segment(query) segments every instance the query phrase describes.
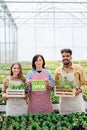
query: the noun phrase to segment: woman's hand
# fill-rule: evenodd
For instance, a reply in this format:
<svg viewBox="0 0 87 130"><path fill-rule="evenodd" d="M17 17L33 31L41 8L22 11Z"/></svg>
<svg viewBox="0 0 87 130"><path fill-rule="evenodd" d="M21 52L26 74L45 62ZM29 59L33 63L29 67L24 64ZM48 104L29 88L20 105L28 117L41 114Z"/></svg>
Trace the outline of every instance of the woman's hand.
<svg viewBox="0 0 87 130"><path fill-rule="evenodd" d="M50 85L50 80L48 79L44 80L46 81L46 85L48 89L52 89L53 88L51 84Z"/></svg>
<svg viewBox="0 0 87 130"><path fill-rule="evenodd" d="M27 88L30 89L30 85L32 82L31 78L30 80L28 80L27 84Z"/></svg>

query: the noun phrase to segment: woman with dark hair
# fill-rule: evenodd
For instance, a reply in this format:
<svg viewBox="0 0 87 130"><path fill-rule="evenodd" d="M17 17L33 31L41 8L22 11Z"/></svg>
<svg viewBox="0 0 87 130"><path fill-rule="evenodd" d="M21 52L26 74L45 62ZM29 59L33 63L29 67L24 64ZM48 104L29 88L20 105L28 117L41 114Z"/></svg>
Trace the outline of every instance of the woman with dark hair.
<svg viewBox="0 0 87 130"><path fill-rule="evenodd" d="M50 90L53 89L54 85L54 81L52 76L50 72L46 69L45 68L45 61L42 55L38 54L34 56L32 60L32 69L28 74L26 78L26 80L27 86L30 92L30 98L28 106L28 113L33 113L31 114L40 113L51 113L53 111L52 108L52 102L50 96ZM36 81L37 87L39 89L35 90L34 89L33 82L34 84ZM41 83L43 83L44 81L44 89L41 88ZM37 82L38 80L38 84Z"/></svg>
<svg viewBox="0 0 87 130"><path fill-rule="evenodd" d="M25 99L27 96L25 93L24 97L8 97L6 94L7 87L8 88L12 87L12 85L17 85L17 86L21 84L25 83L25 77L23 76L21 64L19 63L13 63L11 66L10 72L10 76L6 77L3 82L3 84L2 97L7 100L6 109L6 115L15 116L25 114L27 114L27 105Z"/></svg>

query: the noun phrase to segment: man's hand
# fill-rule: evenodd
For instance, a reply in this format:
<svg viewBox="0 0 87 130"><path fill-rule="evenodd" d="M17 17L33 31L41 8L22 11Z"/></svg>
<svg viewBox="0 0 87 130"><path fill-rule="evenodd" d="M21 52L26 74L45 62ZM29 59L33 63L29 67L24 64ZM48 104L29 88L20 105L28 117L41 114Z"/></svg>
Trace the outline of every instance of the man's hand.
<svg viewBox="0 0 87 130"><path fill-rule="evenodd" d="M82 92L82 89L80 88L76 88L75 96L80 95L78 94Z"/></svg>

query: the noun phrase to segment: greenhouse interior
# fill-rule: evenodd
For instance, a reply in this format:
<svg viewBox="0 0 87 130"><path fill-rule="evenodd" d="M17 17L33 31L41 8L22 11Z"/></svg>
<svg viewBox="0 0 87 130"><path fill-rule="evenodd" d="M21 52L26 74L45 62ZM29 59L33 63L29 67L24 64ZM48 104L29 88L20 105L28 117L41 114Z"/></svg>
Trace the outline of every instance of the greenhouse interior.
<svg viewBox="0 0 87 130"><path fill-rule="evenodd" d="M87 130L87 35L87 0L0 0L0 130ZM10 112L11 113L7 114L9 104L12 103L10 99L14 99L13 100L14 105L18 99L20 102L25 101L27 106L26 111L29 109L29 112L19 115L11 114L12 108L16 112L15 106L10 107ZM18 73L19 69L22 70L25 80L24 84L19 85L19 82L15 85L8 83L11 79L13 83L14 78L10 79L14 73ZM77 103L73 105L80 106L74 113L73 111L75 108L69 113L69 104L61 101L65 101L67 100L73 101L77 100ZM44 90L50 95L51 108L47 104L43 105L46 101L46 97L42 98L40 99L41 94L40 92L45 93ZM67 75L64 80L59 80L59 79L62 74L57 68L61 68L62 62L65 68L62 65L62 69L65 69L63 73ZM41 101L37 108L33 108L31 98L38 102ZM36 65L39 64L41 59L43 63L42 70L37 69ZM66 104L63 108L66 112L66 105L68 113L61 114L62 109L62 105L64 103ZM43 69L47 71L49 80L42 73ZM33 96L33 92L38 94L39 100L36 100ZM45 106L48 107L46 112L39 112L39 107L42 111ZM31 75L33 75L33 69L39 73L36 77ZM78 84L74 85L73 81L74 80L78 80ZM11 94L7 98L3 96L5 92L7 95ZM22 110L23 104L19 103L19 106ZM74 78L73 80L71 78L71 74L74 74ZM67 51L61 52L64 48L69 51ZM32 80L29 85L27 81L32 79ZM73 69L73 73L68 69ZM11 85L11 90L7 87ZM32 113L33 109L37 113ZM56 85L56 79L58 79L57 83ZM36 55L39 55L34 59ZM53 79L53 85L51 83ZM66 88L63 88L65 84ZM63 61L65 57L65 62ZM73 67L75 63L75 68ZM81 107L83 109L80 111ZM72 63L72 65L68 63ZM7 81L9 77L9 81ZM48 84L48 88L46 88ZM39 91L38 93L35 91ZM16 71L18 72L11 72ZM74 86L77 85L78 87ZM76 98L79 97L79 99ZM52 112L51 110L52 106Z"/></svg>

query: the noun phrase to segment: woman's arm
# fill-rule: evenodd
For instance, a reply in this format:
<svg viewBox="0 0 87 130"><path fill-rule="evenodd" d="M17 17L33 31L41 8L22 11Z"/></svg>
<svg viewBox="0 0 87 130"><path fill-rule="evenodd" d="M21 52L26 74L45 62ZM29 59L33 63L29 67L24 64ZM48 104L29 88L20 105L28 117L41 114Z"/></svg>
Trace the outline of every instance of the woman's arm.
<svg viewBox="0 0 87 130"><path fill-rule="evenodd" d="M7 87L8 88L9 79L7 78L6 77L3 81L2 94L2 98L7 99L6 92Z"/></svg>
<svg viewBox="0 0 87 130"><path fill-rule="evenodd" d="M47 86L50 90L54 88L54 80L52 75L48 70L48 74L49 78L46 82L47 84Z"/></svg>

